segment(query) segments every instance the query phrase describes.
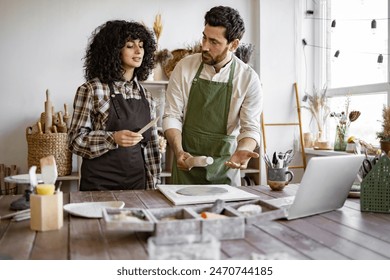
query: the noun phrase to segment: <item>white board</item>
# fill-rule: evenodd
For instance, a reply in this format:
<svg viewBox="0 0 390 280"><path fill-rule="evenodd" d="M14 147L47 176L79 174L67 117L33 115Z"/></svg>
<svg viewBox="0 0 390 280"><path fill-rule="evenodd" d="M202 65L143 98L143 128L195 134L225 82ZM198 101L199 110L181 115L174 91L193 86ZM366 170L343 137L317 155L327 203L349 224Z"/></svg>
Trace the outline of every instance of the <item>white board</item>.
<svg viewBox="0 0 390 280"><path fill-rule="evenodd" d="M259 198L259 196L252 194L241 189L237 187L233 187L228 185L171 185L157 185L157 188L172 202L176 205L198 204L205 203L212 203L219 199L226 201L237 201L254 199ZM187 187L192 188L197 187L195 186L203 187L207 186L208 187L222 188L227 190L227 192L223 193L210 194L200 195L184 195L177 193L177 191Z"/></svg>

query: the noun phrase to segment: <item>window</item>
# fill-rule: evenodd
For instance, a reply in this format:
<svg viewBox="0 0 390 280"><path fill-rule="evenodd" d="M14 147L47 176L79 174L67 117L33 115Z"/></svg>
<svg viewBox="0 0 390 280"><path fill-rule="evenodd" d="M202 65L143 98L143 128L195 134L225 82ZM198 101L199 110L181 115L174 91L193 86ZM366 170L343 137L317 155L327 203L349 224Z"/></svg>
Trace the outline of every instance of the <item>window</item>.
<svg viewBox="0 0 390 280"><path fill-rule="evenodd" d="M380 130L382 109L384 104L390 104L390 94L388 66L389 56L389 11L388 0L327 0L318 2L320 6L319 11L323 19L318 26L321 41L318 53L321 71L317 72L317 79L321 85L327 84L331 111L338 112L345 111L345 103L348 95L350 99L349 110L357 110L361 112L361 116L350 127L350 134L374 145L380 145L375 133ZM336 123L330 118L329 126L330 138L334 137ZM384 58L382 63L378 63L378 57Z"/></svg>

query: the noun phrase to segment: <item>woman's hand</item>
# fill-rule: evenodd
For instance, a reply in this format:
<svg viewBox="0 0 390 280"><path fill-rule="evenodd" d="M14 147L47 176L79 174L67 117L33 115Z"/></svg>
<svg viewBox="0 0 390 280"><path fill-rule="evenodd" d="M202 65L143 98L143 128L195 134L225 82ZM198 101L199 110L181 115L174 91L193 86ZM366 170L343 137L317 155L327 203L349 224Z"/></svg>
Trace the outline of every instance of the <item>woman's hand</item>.
<svg viewBox="0 0 390 280"><path fill-rule="evenodd" d="M248 163L251 158L259 158L259 154L258 153L247 150L239 150L234 153L229 161L225 162L225 165L231 168L236 169L246 169Z"/></svg>
<svg viewBox="0 0 390 280"><path fill-rule="evenodd" d="M135 145L139 143L143 138L143 137L141 134L127 130L123 130L119 131L116 131L113 135L115 143L122 147L130 147Z"/></svg>

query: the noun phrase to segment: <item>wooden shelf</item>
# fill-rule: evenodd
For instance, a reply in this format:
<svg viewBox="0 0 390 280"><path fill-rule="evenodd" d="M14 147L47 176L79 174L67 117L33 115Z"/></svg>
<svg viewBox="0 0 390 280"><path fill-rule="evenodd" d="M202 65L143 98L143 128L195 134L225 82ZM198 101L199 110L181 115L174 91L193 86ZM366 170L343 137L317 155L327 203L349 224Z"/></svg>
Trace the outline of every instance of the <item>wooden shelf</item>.
<svg viewBox="0 0 390 280"><path fill-rule="evenodd" d="M310 155L323 156L341 155L352 154L343 151L325 150L318 150L311 148L305 148L305 153Z"/></svg>
<svg viewBox="0 0 390 280"><path fill-rule="evenodd" d="M69 175L63 176L58 176L57 180L62 181L66 181L79 180L80 178L79 173L77 172L73 172Z"/></svg>

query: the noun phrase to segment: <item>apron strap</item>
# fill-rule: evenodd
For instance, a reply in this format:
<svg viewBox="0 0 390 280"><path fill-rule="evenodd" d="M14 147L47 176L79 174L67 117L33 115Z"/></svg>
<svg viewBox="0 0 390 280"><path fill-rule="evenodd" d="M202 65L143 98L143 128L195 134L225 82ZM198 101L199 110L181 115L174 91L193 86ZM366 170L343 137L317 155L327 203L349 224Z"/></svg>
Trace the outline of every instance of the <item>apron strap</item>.
<svg viewBox="0 0 390 280"><path fill-rule="evenodd" d="M120 106L117 99L116 100L116 96L113 86L113 84L111 83L108 84L110 89L110 94L113 106L113 107L118 118L119 120L120 118Z"/></svg>

